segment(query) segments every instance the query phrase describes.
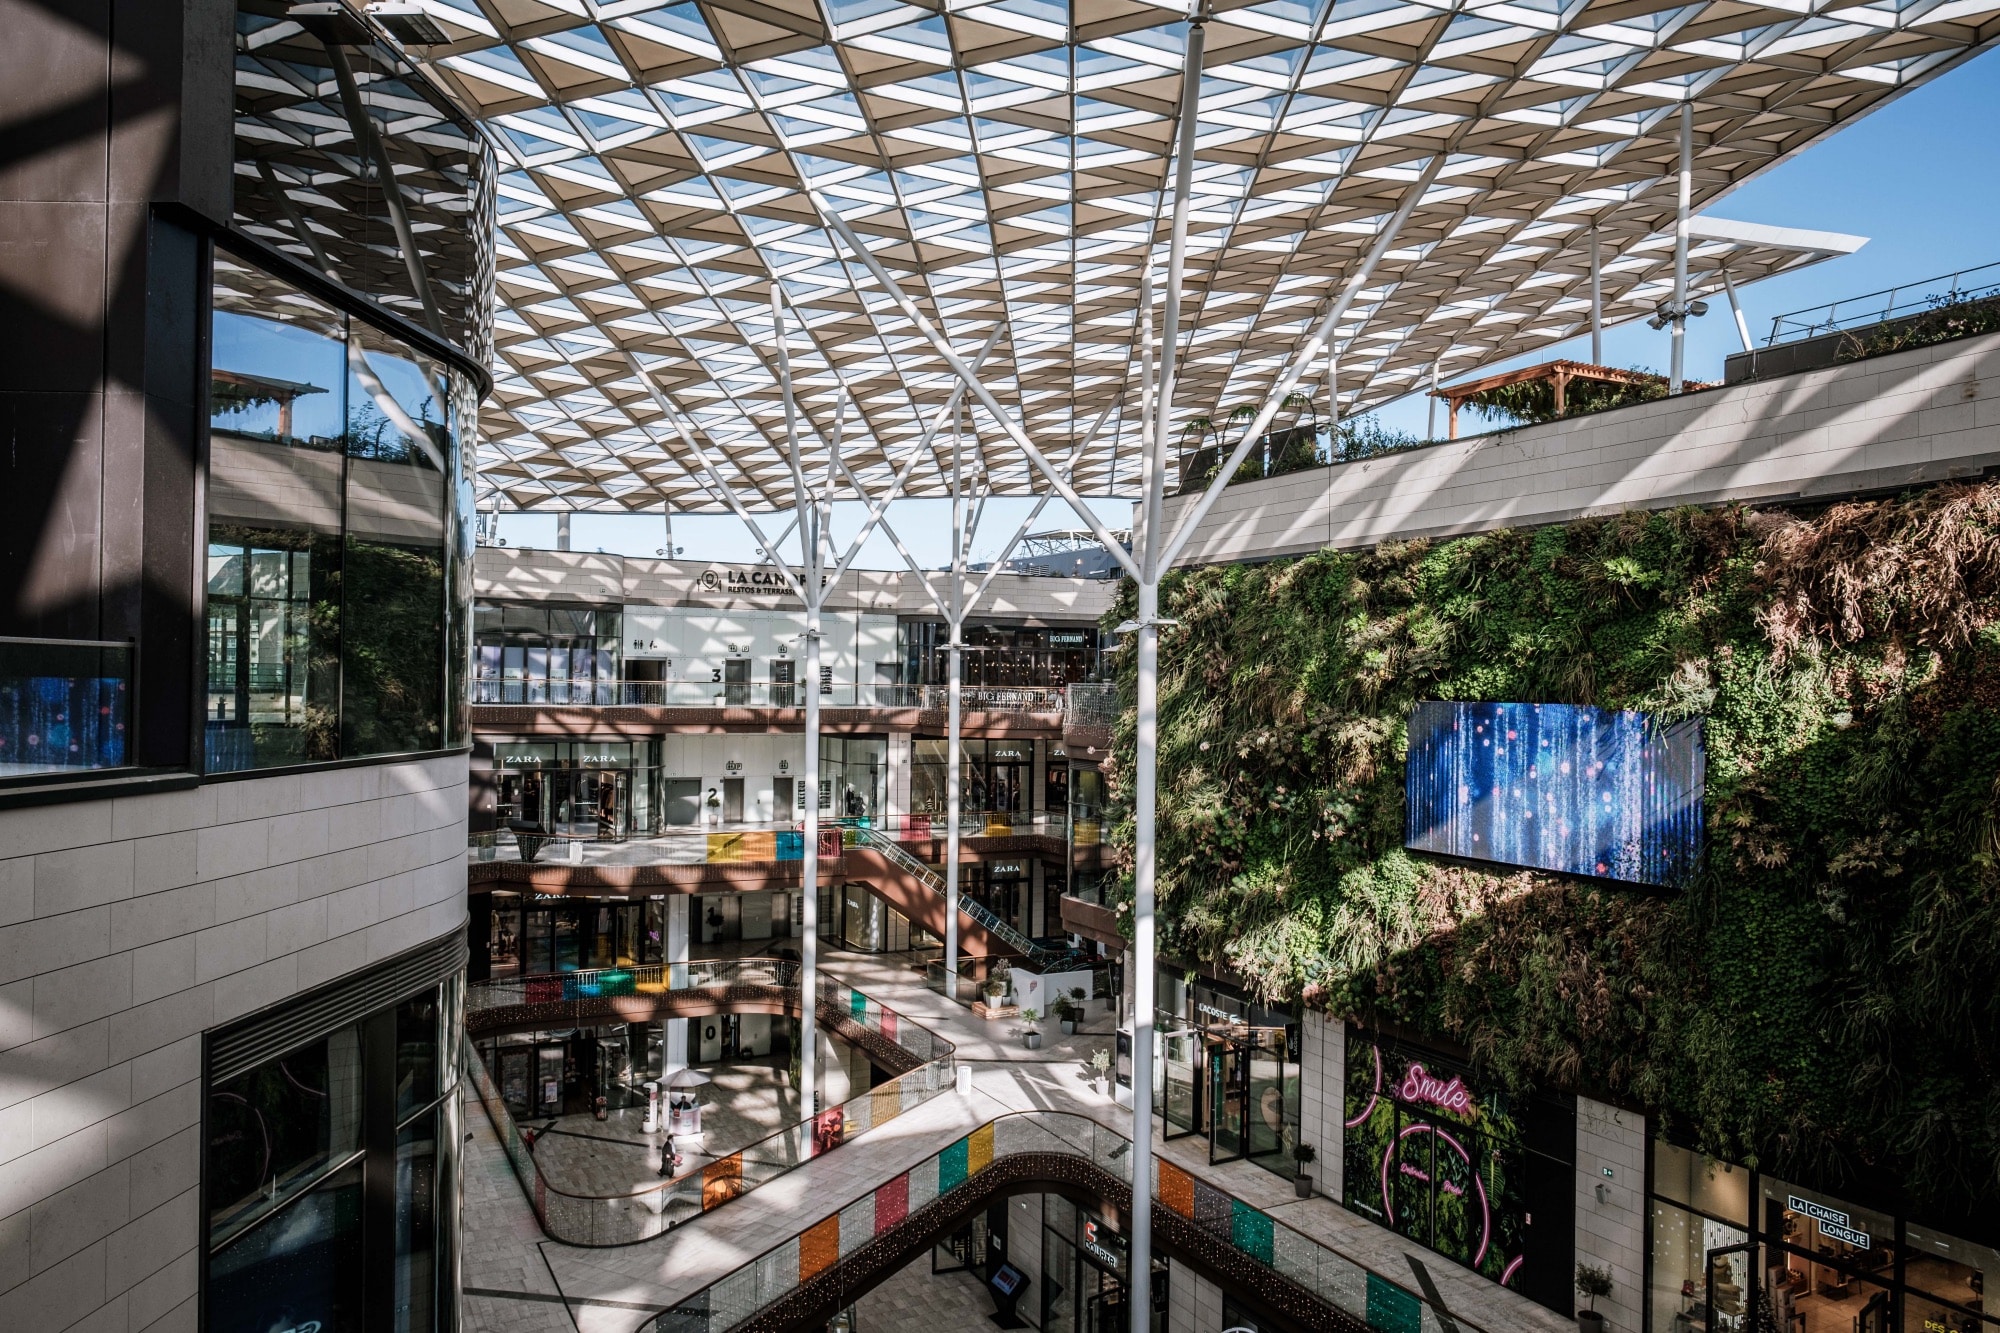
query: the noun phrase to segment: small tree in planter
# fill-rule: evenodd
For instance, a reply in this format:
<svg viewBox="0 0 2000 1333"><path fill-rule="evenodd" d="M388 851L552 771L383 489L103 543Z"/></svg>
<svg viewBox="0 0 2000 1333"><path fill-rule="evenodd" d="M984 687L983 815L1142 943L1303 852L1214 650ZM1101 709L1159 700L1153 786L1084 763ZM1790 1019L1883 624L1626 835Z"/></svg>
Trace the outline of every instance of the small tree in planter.
<svg viewBox="0 0 2000 1333"><path fill-rule="evenodd" d="M1077 1009L1067 996L1058 995L1052 1006L1062 1034L1066 1036L1075 1034L1080 1015Z"/></svg>
<svg viewBox="0 0 2000 1333"><path fill-rule="evenodd" d="M1575 1288L1588 1302L1587 1308L1576 1315L1579 1333L1604 1333L1605 1321L1602 1313L1595 1311L1594 1304L1597 1298L1609 1295L1614 1288L1609 1268L1595 1267L1579 1261L1575 1276Z"/></svg>
<svg viewBox="0 0 2000 1333"><path fill-rule="evenodd" d="M1316 1158L1316 1152L1312 1145L1300 1141L1292 1148L1292 1155L1297 1165L1297 1172L1295 1176L1295 1193L1298 1198L1310 1198L1313 1187L1313 1178L1309 1168Z"/></svg>
<svg viewBox="0 0 2000 1333"><path fill-rule="evenodd" d="M1094 1080L1099 1086L1099 1091L1104 1093L1109 1077L1109 1072L1112 1061L1112 1053L1107 1049L1099 1049L1091 1055L1090 1065Z"/></svg>
<svg viewBox="0 0 2000 1333"><path fill-rule="evenodd" d="M1088 992L1082 987L1073 987L1069 993L1074 1022L1079 1028L1087 1016L1087 1008Z"/></svg>
<svg viewBox="0 0 2000 1333"><path fill-rule="evenodd" d="M1021 1018L1028 1026L1023 1035L1024 1045L1029 1049L1038 1049L1041 1042L1041 1035L1035 1026L1040 1016L1040 1011L1032 1007L1021 1011Z"/></svg>

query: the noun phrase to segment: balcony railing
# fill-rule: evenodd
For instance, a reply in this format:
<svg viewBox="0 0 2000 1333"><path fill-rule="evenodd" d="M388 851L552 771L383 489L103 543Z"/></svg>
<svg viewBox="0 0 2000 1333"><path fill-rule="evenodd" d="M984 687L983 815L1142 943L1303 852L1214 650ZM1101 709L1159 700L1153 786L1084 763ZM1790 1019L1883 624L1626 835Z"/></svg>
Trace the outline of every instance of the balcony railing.
<svg viewBox="0 0 2000 1333"><path fill-rule="evenodd" d="M952 1088L956 1080L953 1044L866 996L823 975L818 980L818 1011L868 1029L922 1063L908 1073L661 1183L622 1193L598 1194L564 1189L548 1179L472 1044L465 1046L465 1067L544 1231L557 1241L580 1246L622 1246L655 1237L786 1175L804 1163ZM550 1008L553 1024L597 1017L583 1009L596 996L694 990L723 994L745 985L796 989L796 965L783 959L755 958L536 977L470 987L467 998L468 1026L475 1029L480 1011L526 1003ZM614 1012L600 1021L623 1022Z"/></svg>
<svg viewBox="0 0 2000 1333"><path fill-rule="evenodd" d="M1092 1170L1098 1181L1131 1187L1131 1142L1117 1131L1079 1114L1029 1110L1000 1115L838 1212L823 1218L653 1318L652 1333L727 1333L786 1298L897 1223L1011 1157L1068 1159ZM1315 1324L1442 1333L1447 1329L1484 1333L1483 1327L1306 1233L1160 1158L1149 1191L1155 1214L1228 1249L1231 1258L1280 1278L1324 1308L1316 1320L1303 1310L1299 1316ZM1337 1323L1326 1315L1333 1310L1347 1316ZM1071 1167L1064 1183L1077 1183Z"/></svg>
<svg viewBox="0 0 2000 1333"><path fill-rule="evenodd" d="M472 704L486 706L804 708L808 690L807 684L763 681L721 682L636 680L512 679L481 677L472 682ZM911 685L857 682L829 682L818 686L821 707L913 708L941 712L948 710L948 687L941 685ZM1061 687L964 686L961 691L961 709L966 712L997 712L1013 714L1059 714L1065 712L1065 690Z"/></svg>
<svg viewBox="0 0 2000 1333"><path fill-rule="evenodd" d="M0 637L0 779L57 775L130 766L135 647L131 642L42 638Z"/></svg>
<svg viewBox="0 0 2000 1333"><path fill-rule="evenodd" d="M2000 297L2000 260L1988 264L1775 316L1766 347L1868 325L1897 323L1956 306Z"/></svg>
<svg viewBox="0 0 2000 1333"><path fill-rule="evenodd" d="M1116 723L1122 707L1116 685L1111 683L1079 683L1067 687L1064 712L1064 724L1066 728L1088 728L1110 730Z"/></svg>
<svg viewBox="0 0 2000 1333"><path fill-rule="evenodd" d="M959 825L960 837L1044 836L1061 839L1066 836L1069 817L1062 811L1023 812L995 811L962 811ZM914 842L947 838L949 831L948 818L944 813L915 814L854 819L845 818L828 821L839 825L872 828L899 841Z"/></svg>
<svg viewBox="0 0 2000 1333"><path fill-rule="evenodd" d="M468 836L468 858L473 861L585 866L747 864L796 862L803 859L804 834L796 828L763 828L712 830L691 829L655 835L620 838L538 834L514 829L473 833ZM828 825L819 831L819 855L824 860L841 855L841 831Z"/></svg>

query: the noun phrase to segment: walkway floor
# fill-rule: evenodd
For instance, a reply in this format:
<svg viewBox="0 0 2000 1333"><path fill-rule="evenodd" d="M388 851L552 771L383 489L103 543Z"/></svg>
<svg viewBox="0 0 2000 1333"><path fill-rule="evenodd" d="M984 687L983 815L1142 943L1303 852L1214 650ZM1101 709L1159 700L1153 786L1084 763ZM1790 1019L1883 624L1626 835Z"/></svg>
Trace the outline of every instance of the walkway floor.
<svg viewBox="0 0 2000 1333"><path fill-rule="evenodd" d="M1087 1114L1129 1133L1129 1113L1096 1089L1089 1057L1113 1043L1113 1021L1102 1002L1093 1002L1082 1032L1066 1038L1046 1023L1040 1051L1023 1048L1019 1019L987 1022L929 990L912 966L916 956L827 953L821 959L827 972L957 1043L958 1059L974 1069L971 1097L945 1094L737 1201L654 1240L615 1249L588 1249L557 1244L543 1237L481 1108L468 1104L464 1273L467 1333L525 1333L572 1328L578 1333L637 1333L650 1313L671 1305L851 1202L980 1124L1008 1111L1047 1109ZM1414 1285L1411 1259L1422 1265L1450 1310L1491 1333L1573 1333L1573 1323L1323 1199L1297 1200L1290 1182L1245 1161L1210 1167L1203 1144L1194 1140L1158 1141L1160 1155L1405 1285Z"/></svg>

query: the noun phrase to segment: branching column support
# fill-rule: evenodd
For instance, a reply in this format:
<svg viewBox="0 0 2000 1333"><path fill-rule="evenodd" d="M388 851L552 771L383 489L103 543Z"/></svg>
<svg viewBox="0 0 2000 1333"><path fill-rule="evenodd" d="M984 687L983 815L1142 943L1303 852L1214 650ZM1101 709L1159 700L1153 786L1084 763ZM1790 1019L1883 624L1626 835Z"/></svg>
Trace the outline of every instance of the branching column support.
<svg viewBox="0 0 2000 1333"><path fill-rule="evenodd" d="M1297 352L1285 372L1279 378L1232 453L1195 505L1184 511L1158 562L1161 570L1169 569L1255 444L1264 434L1282 403L1324 351L1338 323L1399 234L1410 215L1444 166L1445 153L1435 155L1407 190L1396 211L1313 334Z"/></svg>

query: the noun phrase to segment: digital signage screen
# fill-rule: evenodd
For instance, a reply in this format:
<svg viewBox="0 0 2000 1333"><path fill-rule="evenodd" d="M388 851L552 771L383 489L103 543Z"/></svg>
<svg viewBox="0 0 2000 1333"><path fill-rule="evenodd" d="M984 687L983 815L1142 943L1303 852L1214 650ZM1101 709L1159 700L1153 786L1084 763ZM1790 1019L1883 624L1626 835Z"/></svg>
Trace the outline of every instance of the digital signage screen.
<svg viewBox="0 0 2000 1333"><path fill-rule="evenodd" d="M1704 756L1701 719L1666 722L1644 713L1555 704L1420 702L1411 713L1406 774L1406 846L1412 850L1660 887L1679 887L1697 867L1702 849Z"/></svg>

